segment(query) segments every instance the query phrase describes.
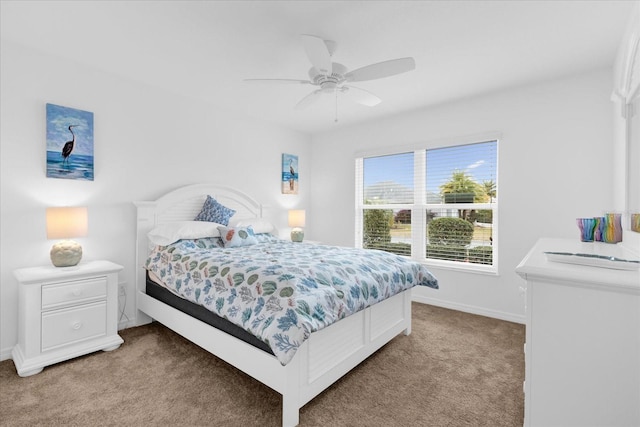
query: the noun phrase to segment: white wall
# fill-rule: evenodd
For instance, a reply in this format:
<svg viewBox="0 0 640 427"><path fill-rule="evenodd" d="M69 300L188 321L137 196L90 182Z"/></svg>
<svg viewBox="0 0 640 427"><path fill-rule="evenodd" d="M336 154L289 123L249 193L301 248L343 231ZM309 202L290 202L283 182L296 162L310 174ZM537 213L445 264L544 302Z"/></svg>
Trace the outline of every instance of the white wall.
<svg viewBox="0 0 640 427"><path fill-rule="evenodd" d="M127 317L134 318L135 211L132 202L138 200L153 200L171 189L198 182L214 182L235 187L248 193L266 205L265 214L286 234L286 209L290 207L307 208L310 198L310 137L301 133L229 115L197 100L189 99L36 51L3 38L2 42L1 81L0 198L1 202L0 279L0 359L6 359L17 340L17 285L12 273L16 268L50 264L49 251L53 242L46 240L44 215L46 206L73 205L89 206L89 237L77 240L83 244L84 260L107 259L125 266L120 278L128 287ZM91 182L45 178L46 127L45 106L46 102L94 112L95 180ZM299 155L301 176L299 196L280 194L281 156L283 152Z"/></svg>
<svg viewBox="0 0 640 427"><path fill-rule="evenodd" d="M438 147L438 140L497 131L502 134L499 144L499 275L495 276L432 268L440 282L441 290L419 288L414 291L414 299L463 310L515 321L524 322L524 300L518 289L525 284L514 272L516 266L539 237L547 236L579 238L574 218L601 214L613 208L612 188L613 162L611 146L613 131L611 108L612 71L608 69L587 74L491 94L399 116L395 118L314 136L312 146L314 193L308 227L310 238L341 245L353 245L354 227L354 153L363 150L424 143L425 148Z"/></svg>

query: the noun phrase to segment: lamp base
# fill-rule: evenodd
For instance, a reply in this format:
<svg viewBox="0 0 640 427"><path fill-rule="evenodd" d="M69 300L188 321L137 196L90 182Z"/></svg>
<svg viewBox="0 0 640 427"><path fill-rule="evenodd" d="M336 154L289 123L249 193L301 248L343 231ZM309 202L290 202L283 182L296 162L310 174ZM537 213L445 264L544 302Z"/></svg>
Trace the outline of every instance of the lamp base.
<svg viewBox="0 0 640 427"><path fill-rule="evenodd" d="M50 252L52 264L57 267L66 267L78 265L82 257L82 248L80 244L74 241L68 240L64 240L53 245Z"/></svg>
<svg viewBox="0 0 640 427"><path fill-rule="evenodd" d="M294 242L302 242L304 238L304 231L300 228L294 228L291 232L291 241Z"/></svg>

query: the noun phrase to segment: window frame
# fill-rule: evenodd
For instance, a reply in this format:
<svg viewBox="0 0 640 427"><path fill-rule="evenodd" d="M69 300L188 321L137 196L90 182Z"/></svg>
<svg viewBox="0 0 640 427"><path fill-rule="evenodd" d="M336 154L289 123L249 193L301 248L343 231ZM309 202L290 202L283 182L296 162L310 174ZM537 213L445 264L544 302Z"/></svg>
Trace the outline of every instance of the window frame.
<svg viewBox="0 0 640 427"><path fill-rule="evenodd" d="M495 181L497 194L499 195L499 160L500 134L491 133L460 138L436 141L391 149L355 153L355 247L363 248L364 209L389 209L393 210L406 209L411 211L411 258L428 266L459 271L465 271L474 273L495 275L499 274L499 221L498 196L490 202L482 203L427 203L426 180L426 152L430 150L496 141L496 176ZM486 210L492 210L492 265L438 259L426 257L427 236L427 211L432 210L439 210L448 208ZM370 205L364 203L364 159L368 157L387 156L409 152L413 152L414 164L414 204L407 203L397 204L376 204Z"/></svg>

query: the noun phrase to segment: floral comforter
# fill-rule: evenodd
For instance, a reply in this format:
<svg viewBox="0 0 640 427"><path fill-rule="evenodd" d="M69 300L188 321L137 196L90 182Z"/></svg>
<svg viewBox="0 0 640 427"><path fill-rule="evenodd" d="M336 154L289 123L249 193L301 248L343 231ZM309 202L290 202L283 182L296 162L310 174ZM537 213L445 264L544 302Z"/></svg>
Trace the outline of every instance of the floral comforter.
<svg viewBox="0 0 640 427"><path fill-rule="evenodd" d="M285 365L291 360L298 348L311 334L343 318L416 285L422 285L437 289L437 280L425 267L415 261L382 251L288 242L269 235L259 235L259 244L233 248L224 248L219 238L180 240L168 246L157 246L147 259L146 268L156 274L170 290L182 297L204 307L248 331L268 344L281 364Z"/></svg>

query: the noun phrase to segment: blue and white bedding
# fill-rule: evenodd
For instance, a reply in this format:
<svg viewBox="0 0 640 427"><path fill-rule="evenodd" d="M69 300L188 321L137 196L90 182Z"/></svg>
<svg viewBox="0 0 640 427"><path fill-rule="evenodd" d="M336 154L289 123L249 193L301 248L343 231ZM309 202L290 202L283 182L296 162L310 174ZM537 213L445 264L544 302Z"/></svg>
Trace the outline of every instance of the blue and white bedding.
<svg viewBox="0 0 640 427"><path fill-rule="evenodd" d="M286 365L310 334L354 313L414 286L421 285L438 289L437 279L420 263L382 251L288 242L265 234L256 236L259 243L255 245L226 248L218 237L178 241L166 246L156 246L147 260L146 268L157 276L165 286L178 295L204 307L248 331L268 344L281 364Z"/></svg>

